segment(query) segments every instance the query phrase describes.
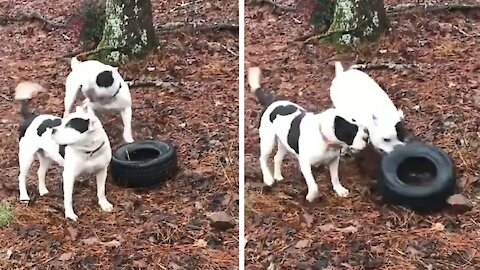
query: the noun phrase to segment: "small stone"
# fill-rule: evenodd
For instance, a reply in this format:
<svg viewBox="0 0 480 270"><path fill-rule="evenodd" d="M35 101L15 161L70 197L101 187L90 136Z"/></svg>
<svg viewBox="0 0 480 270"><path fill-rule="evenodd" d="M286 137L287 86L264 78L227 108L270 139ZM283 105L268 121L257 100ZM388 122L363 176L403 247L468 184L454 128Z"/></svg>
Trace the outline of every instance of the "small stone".
<svg viewBox="0 0 480 270"><path fill-rule="evenodd" d="M223 211L218 212L208 213L205 215L211 220L210 225L215 228L222 231L230 229L234 227L235 227L235 222L233 218L230 215Z"/></svg>

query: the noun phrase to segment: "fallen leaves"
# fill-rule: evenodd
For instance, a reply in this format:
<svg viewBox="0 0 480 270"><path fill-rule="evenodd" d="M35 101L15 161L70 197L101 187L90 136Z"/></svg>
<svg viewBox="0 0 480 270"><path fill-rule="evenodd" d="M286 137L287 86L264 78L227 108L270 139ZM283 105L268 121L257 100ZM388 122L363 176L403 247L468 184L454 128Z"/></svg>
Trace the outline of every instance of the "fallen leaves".
<svg viewBox="0 0 480 270"><path fill-rule="evenodd" d="M96 237L91 237L82 240L82 243L86 245L100 244L109 247L118 247L122 244L117 240L112 240L107 242L103 242L101 241Z"/></svg>
<svg viewBox="0 0 480 270"><path fill-rule="evenodd" d="M305 240L301 240L296 243L295 248L300 249L304 248L308 246L309 246L310 242L310 240L308 239L303 239Z"/></svg>
<svg viewBox="0 0 480 270"><path fill-rule="evenodd" d="M332 230L347 234L353 234L357 232L358 232L358 228L352 225L346 227L340 228L336 227L334 224L330 223L327 224L319 226L319 229L324 232L327 232Z"/></svg>
<svg viewBox="0 0 480 270"><path fill-rule="evenodd" d="M67 253L63 253L58 259L58 260L63 261L67 261L69 260L73 257L73 253L71 252L65 252Z"/></svg>

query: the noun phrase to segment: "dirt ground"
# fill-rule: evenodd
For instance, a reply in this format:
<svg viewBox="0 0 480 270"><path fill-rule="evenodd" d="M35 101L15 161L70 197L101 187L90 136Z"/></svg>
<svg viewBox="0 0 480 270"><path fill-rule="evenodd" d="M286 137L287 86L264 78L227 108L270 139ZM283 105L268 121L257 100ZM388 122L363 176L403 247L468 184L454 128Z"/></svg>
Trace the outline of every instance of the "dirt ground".
<svg viewBox="0 0 480 270"><path fill-rule="evenodd" d="M329 45L302 45L292 41L311 32L307 13L275 10L269 5L248 5L246 9L246 66L260 65L263 69L263 84L265 88L315 111L320 111L331 106L328 91L334 73L333 60L340 59L345 66L364 62L375 63L392 62L416 65L408 68L371 70L366 72L383 85L396 105L405 112L407 128L423 141L441 147L455 160L458 179L463 193L475 203L480 201L478 177L480 149L479 128L480 113L473 100L479 81L480 37L480 11L403 14L392 18L392 32L375 43L348 54L340 55ZM401 207L383 205L373 186L372 176L377 165L373 159L364 164L342 162L340 166L340 180L351 192L350 198L340 198L335 196L330 183L328 169L322 168L313 170L323 196L313 204L305 203L306 185L294 159L290 158L284 163L283 172L285 179L268 190L263 184L259 166L258 123L261 108L246 88L245 162L246 184L246 269L389 269L477 269L480 262L480 210L477 206L462 215L447 210L436 215L421 216ZM386 5L395 5L409 1L386 0ZM293 4L294 1L280 1L281 4Z"/></svg>
<svg viewBox="0 0 480 270"><path fill-rule="evenodd" d="M47 30L38 22L10 22L0 25L0 68L2 72L0 88L1 149L0 164L0 200L12 204L15 219L9 227L0 229L0 269L235 269L238 264L238 39L238 31L229 31L193 33L187 30L160 36L160 52L136 63L119 67L125 79L147 80L162 79L178 83L180 87L140 87L131 89L133 101L133 127L135 139L152 138L170 141L178 147L180 170L176 178L170 180L162 187L149 191L129 190L116 187L107 181L107 197L115 206L114 213L103 213L97 205L95 181L76 184L74 194L74 208L80 219L75 223L64 219L62 191L58 168L52 169L47 176L47 185L51 193L47 197L37 198L36 164L30 171L28 191L36 199L28 206L18 201L18 169L17 148L19 117L18 112L19 106L12 101L13 88L21 80L27 79L37 81L49 90L34 99L32 107L39 113L63 114L64 81L70 69L69 60L63 61L55 58L80 49L77 24L51 31ZM173 22L198 21L238 21L238 3L234 1L166 1L152 0L155 25ZM36 1L0 1L0 15L15 16L16 12L37 13L49 19L63 23L79 7L79 1ZM122 125L119 115L102 115L113 148L122 143ZM221 232L211 226L206 214L223 210L234 219L234 227Z"/></svg>

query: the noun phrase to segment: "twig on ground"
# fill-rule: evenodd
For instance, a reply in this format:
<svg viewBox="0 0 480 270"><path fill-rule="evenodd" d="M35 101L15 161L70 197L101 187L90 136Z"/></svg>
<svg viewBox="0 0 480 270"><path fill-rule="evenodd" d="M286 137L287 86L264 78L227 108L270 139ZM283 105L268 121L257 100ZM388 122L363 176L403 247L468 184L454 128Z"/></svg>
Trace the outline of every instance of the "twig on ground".
<svg viewBox="0 0 480 270"><path fill-rule="evenodd" d="M192 30L196 32L207 31L223 31L221 30L233 31L235 32L239 30L239 26L237 22L195 22L191 23L179 22L173 22L162 25L156 27L156 31L159 33L167 33L178 32L188 30Z"/></svg>
<svg viewBox="0 0 480 270"><path fill-rule="evenodd" d="M247 4L253 5L268 4L269 4L273 6L274 8L285 11L295 11L296 9L296 7L289 6L280 4L275 0L253 0L255 1L251 1Z"/></svg>
<svg viewBox="0 0 480 270"><path fill-rule="evenodd" d="M414 64L403 64L391 62L392 63L374 63L354 64L349 67L350 68L351 68L363 70L369 70L388 69L392 69L401 70L407 68L413 68L417 66Z"/></svg>
<svg viewBox="0 0 480 270"><path fill-rule="evenodd" d="M350 29L337 31L329 31L325 33L308 37L307 39L303 41L304 44L308 44L312 42L313 41L317 41L323 38L330 36L334 34L347 34L356 29L354 28ZM304 37L306 37L305 35ZM299 41L301 41L300 39Z"/></svg>
<svg viewBox="0 0 480 270"><path fill-rule="evenodd" d="M56 28L61 28L65 27L65 23L57 23L47 19L40 15L36 13L27 14L22 12L17 12L17 14L13 16L4 15L0 15L0 25L12 22L31 21L37 21L41 22L48 31L51 31Z"/></svg>
<svg viewBox="0 0 480 270"><path fill-rule="evenodd" d="M92 50L87 51L84 49L79 50L74 52L63 55L57 58L58 59L63 59L70 58L75 56L79 58L83 58L102 51L113 51L120 50L124 47L103 47L101 48L96 48Z"/></svg>
<svg viewBox="0 0 480 270"><path fill-rule="evenodd" d="M453 24L453 28L457 30L460 33L467 37L480 37L480 34L470 34L465 32L465 31L454 25Z"/></svg>
<svg viewBox="0 0 480 270"><path fill-rule="evenodd" d="M395 15L403 13L424 12L452 11L467 11L480 9L480 4L454 4L446 3L442 5L428 5L406 4L402 4L386 8L387 15Z"/></svg>
<svg viewBox="0 0 480 270"><path fill-rule="evenodd" d="M132 80L126 81L130 88L146 87L153 86L157 87L170 88L179 86L179 83L177 82L170 82L164 81L161 79L156 79L154 80L138 81Z"/></svg>

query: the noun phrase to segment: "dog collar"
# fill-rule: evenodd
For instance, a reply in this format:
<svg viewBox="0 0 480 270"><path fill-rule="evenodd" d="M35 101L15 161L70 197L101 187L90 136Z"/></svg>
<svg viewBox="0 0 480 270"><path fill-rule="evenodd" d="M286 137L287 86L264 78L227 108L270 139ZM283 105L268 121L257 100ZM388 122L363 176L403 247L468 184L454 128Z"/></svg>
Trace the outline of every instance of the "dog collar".
<svg viewBox="0 0 480 270"><path fill-rule="evenodd" d="M321 129L320 127L320 133L322 137L322 140L326 143L326 147L329 148L339 148L339 149L343 147L341 144L334 142L333 142L329 140L328 139Z"/></svg>
<svg viewBox="0 0 480 270"><path fill-rule="evenodd" d="M97 152L102 148L105 143L105 141L103 141L101 145L95 149L91 151L87 151L85 152L91 156Z"/></svg>
<svg viewBox="0 0 480 270"><path fill-rule="evenodd" d="M119 92L122 86L122 84L120 84L119 88L117 90L111 98L112 100L115 99Z"/></svg>

